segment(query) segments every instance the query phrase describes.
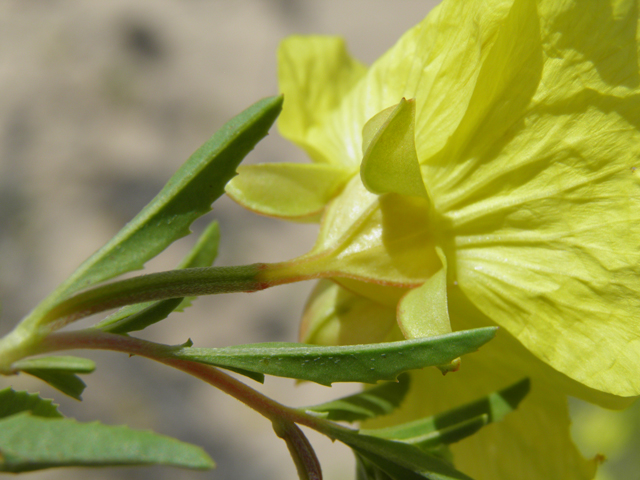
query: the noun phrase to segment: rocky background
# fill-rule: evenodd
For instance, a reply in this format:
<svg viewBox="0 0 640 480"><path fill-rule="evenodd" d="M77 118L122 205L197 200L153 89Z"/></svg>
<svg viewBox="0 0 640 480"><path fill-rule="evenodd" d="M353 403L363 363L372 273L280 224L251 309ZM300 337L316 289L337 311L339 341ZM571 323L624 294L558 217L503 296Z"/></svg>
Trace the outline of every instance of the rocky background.
<svg viewBox="0 0 640 480"><path fill-rule="evenodd" d="M419 0L322 0L140 0L136 1L0 0L0 301L2 305L0 334L7 333L22 316L126 223L152 198L181 163L225 121L260 98L277 93L275 52L278 44L286 35L314 33L340 35L347 39L353 54L368 64L386 50L407 29L424 17L436 1ZM40 383L24 377L1 379L0 387L27 388L58 400L62 412L84 422L94 420L152 430L203 446L219 465L213 472L189 472L160 467L92 470L68 469L22 475L22 479L202 479L207 478L240 480L297 478L284 443L275 437L268 422L236 401L190 377L146 360L108 352L86 353L97 361L98 371L84 378L88 386L82 403L70 400ZM219 346L262 341L296 341L298 319L311 284L302 283L259 293L200 298L186 313L176 314L142 334L149 340L178 344L191 337L197 346ZM219 200L211 216L221 221L222 238L219 266L283 260L305 252L313 243L316 227L287 224L251 215L226 199ZM292 381L269 378L261 391L292 406L316 403L348 392L350 387L295 386ZM349 450L313 434L309 438L318 446L327 479L354 478ZM275 131L249 155L247 162L305 161L304 154L278 137ZM147 266L146 272L173 268L196 239L192 236L182 240ZM193 230L201 231L205 222L196 223Z"/></svg>

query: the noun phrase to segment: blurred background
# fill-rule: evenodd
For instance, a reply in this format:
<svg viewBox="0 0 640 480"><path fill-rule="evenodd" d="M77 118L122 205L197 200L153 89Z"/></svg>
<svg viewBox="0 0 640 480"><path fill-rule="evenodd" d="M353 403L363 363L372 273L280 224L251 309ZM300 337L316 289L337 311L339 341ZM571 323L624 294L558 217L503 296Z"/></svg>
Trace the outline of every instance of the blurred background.
<svg viewBox="0 0 640 480"><path fill-rule="evenodd" d="M345 36L354 55L369 64L394 43L400 35L424 17L435 2L368 0L337 1L253 0L154 0L67 1L3 0L0 4L0 274L0 333L4 334L87 257L109 239L154 196L183 161L226 121L262 97L277 94L276 51L279 41L291 34L319 33ZM107 352L85 352L99 365L93 374L83 377L88 386L80 404L25 376L1 379L0 387L27 388L59 402L63 413L83 421L98 419L106 423L149 429L203 446L219 465L213 472L189 472L170 468L68 469L22 475L29 479L114 478L276 480L297 478L285 444L274 436L270 423L235 400L194 379L150 361ZM299 317L312 285L308 282L257 293L201 298L184 313L179 313L142 333L145 339L175 344L192 338L197 346L220 346L263 341L296 341ZM315 240L316 226L293 225L255 216L223 198L215 204L213 213L192 227L197 234L213 218L219 219L222 236L218 265L233 265L284 260L306 252ZM354 386L328 388L315 385L296 385L290 380L268 378L262 392L292 406L317 403L353 390ZM354 477L351 456L347 448L311 434L311 442L318 446L327 478L339 480ZM306 161L305 155L281 139L275 129L248 157L245 162ZM146 267L146 272L174 268L196 239L194 235L180 241Z"/></svg>
<svg viewBox="0 0 640 480"><path fill-rule="evenodd" d="M327 34L344 36L354 56L369 64L391 46L403 32L421 20L437 1L335 0L153 0L69 1L3 0L0 4L0 294L1 307L0 334L4 334L91 253L107 241L153 197L182 162L224 122L260 98L278 93L275 54L278 43L289 34ZM91 478L274 479L297 478L284 443L274 437L269 422L223 394L183 374L142 359L111 353L87 352L99 364L96 372L84 378L88 386L82 403L69 400L40 383L24 377L2 379L1 387L28 388L61 403L61 412L82 421L99 420L163 433L204 447L219 465L213 472L191 472L159 467L91 470L69 469L23 475L25 479ZM302 283L256 293L200 298L193 306L144 332L144 338L165 343L181 343L192 337L196 346L220 346L263 341L296 341L297 322L312 284ZM285 260L308 251L315 237L316 226L294 225L254 216L224 198L216 203L211 217L220 221L222 237L218 266ZM628 420L639 416L635 410L613 414L574 402L572 406L581 427L575 431L587 453L603 452L596 440L605 431L614 432L604 453L628 466L630 455L623 452L638 428ZM292 406L316 403L353 391L353 386L328 388L269 378L261 391ZM354 478L349 450L310 433L328 479L338 480ZM281 139L274 129L245 162L306 161L304 154ZM147 266L146 272L173 268L193 244L195 235L181 240ZM613 478L614 461L609 463L600 478ZM199 220L193 228L197 234L207 222Z"/></svg>

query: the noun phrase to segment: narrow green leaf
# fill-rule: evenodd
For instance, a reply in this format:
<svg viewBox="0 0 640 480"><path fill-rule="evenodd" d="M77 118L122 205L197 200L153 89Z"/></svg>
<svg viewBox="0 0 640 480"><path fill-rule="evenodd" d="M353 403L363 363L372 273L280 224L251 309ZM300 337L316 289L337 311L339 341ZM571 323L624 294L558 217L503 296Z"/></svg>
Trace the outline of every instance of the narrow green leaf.
<svg viewBox="0 0 640 480"><path fill-rule="evenodd" d="M36 377L45 382L54 388L74 399L81 401L82 399L81 395L86 387L86 385L77 375L70 373L45 369L26 369L22 371Z"/></svg>
<svg viewBox="0 0 640 480"><path fill-rule="evenodd" d="M363 434L402 441L431 448L437 443L450 443L461 439L464 432L474 433L474 428L493 422L499 421L507 414L514 411L530 390L530 382L527 378L504 389L490 394L478 400L451 410L432 416L387 428L362 430Z"/></svg>
<svg viewBox="0 0 640 480"><path fill-rule="evenodd" d="M353 451L356 461L356 480L393 480L387 474L378 468L373 464L365 458L360 455L355 451Z"/></svg>
<svg viewBox="0 0 640 480"><path fill-rule="evenodd" d="M466 479L470 478L466 476L452 476L452 473L439 471L433 472L429 468L425 471L418 467L410 468L405 467L382 456L358 448L354 448L359 454L373 465L373 472L376 479L407 480L416 480L431 479L433 480Z"/></svg>
<svg viewBox="0 0 640 480"><path fill-rule="evenodd" d="M225 185L236 173L237 167L242 160L268 132L281 110L282 97L271 97L259 101L229 121L192 155L172 177L158 195L106 245L87 260L71 277L61 295L65 295L133 270L141 269L146 261L156 256L176 240L190 233L189 227L195 219L210 211L212 202L223 194Z"/></svg>
<svg viewBox="0 0 640 480"><path fill-rule="evenodd" d="M43 399L37 394L30 394L24 391L16 392L10 387L0 391L0 419L19 413L27 411L32 413L33 415L43 417L59 418L63 416L58 412L57 405L48 399Z"/></svg>
<svg viewBox="0 0 640 480"><path fill-rule="evenodd" d="M93 326L109 333L122 334L142 330L147 327L165 319L179 307L183 301L183 297L179 297L155 302L147 302L126 306L97 324Z"/></svg>
<svg viewBox="0 0 640 480"><path fill-rule="evenodd" d="M78 269L28 316L21 328L29 331L32 327L31 322L38 324L56 319L45 315L50 308L64 298L80 290L131 271L143 268L144 264L167 248L171 243L190 233L189 227L193 221L210 210L213 202L224 193L225 184L236 174L236 168L243 159L267 133L280 112L282 105L282 96L262 99L229 121L192 155L171 178L162 190L144 209L104 246L83 263Z"/></svg>
<svg viewBox="0 0 640 480"><path fill-rule="evenodd" d="M404 467L373 453L356 448L353 449L361 457L370 464L369 470L373 475L372 479L379 480L383 479L398 480L424 480L425 478L432 479L442 477L434 477L423 474Z"/></svg>
<svg viewBox="0 0 640 480"><path fill-rule="evenodd" d="M176 268L185 268L204 267L211 266L217 257L219 248L220 234L219 225L217 221L213 221L205 229L198 239L196 244Z"/></svg>
<svg viewBox="0 0 640 480"><path fill-rule="evenodd" d="M201 448L148 431L137 431L124 426L107 426L97 422L87 423L79 423L75 420L63 418L43 418L24 413L20 413L0 420L0 471L11 472L23 472L55 467L86 466L145 465L158 464L197 469L209 469L214 467L214 463Z"/></svg>
<svg viewBox="0 0 640 480"><path fill-rule="evenodd" d="M191 304L191 298L179 297L155 302L148 302L126 306L97 324L93 328L99 328L106 332L123 334L128 332L141 330L166 318L174 311L181 311ZM204 267L212 266L217 256L220 237L218 223L214 221L204 231L196 244L178 266L178 269Z"/></svg>
<svg viewBox="0 0 640 480"><path fill-rule="evenodd" d="M438 448L441 444L448 445L457 442L472 435L478 431L483 427L489 424L489 418L487 414L483 414L468 420L460 422L452 426L440 429L423 436L422 438L416 438L405 442L413 444L421 448L430 450Z"/></svg>
<svg viewBox="0 0 640 480"><path fill-rule="evenodd" d="M351 447L356 452L395 480L415 480L419 479L442 480L472 480L468 477L445 462L413 446L406 443L360 434L356 431L349 430L342 428L334 428L332 432L327 434Z"/></svg>
<svg viewBox="0 0 640 480"><path fill-rule="evenodd" d="M21 360L12 364L12 368L39 378L58 390L75 399L81 400L81 395L87 385L75 374L78 373L92 373L95 369L95 363L91 360L84 358L69 356L53 356L51 357L41 357Z"/></svg>
<svg viewBox="0 0 640 480"><path fill-rule="evenodd" d="M372 418L390 413L399 406L409 389L410 379L409 374L403 374L398 377L398 382L389 382L364 390L363 392L318 405L303 408L302 410L321 413L324 418L335 421L346 421L350 422Z"/></svg>
<svg viewBox="0 0 640 480"><path fill-rule="evenodd" d="M95 369L95 362L89 359L71 356L51 356L47 357L41 357L25 359L19 361L12 364L12 367L18 370L25 371L32 369L40 369L74 373L92 373Z"/></svg>
<svg viewBox="0 0 640 480"><path fill-rule="evenodd" d="M294 343L270 343L236 346L221 348L184 348L173 353L175 357L221 367L232 367L271 375L311 381L328 386L334 382L351 382L374 383L380 380L395 380L399 374L409 370L444 364L460 356L474 351L494 337L497 328L491 327L458 332L441 336L385 343L348 346L317 346Z"/></svg>
<svg viewBox="0 0 640 480"><path fill-rule="evenodd" d="M259 383L264 383L265 378L264 374L259 373L241 369L239 368L225 367L226 369L247 377L250 378Z"/></svg>

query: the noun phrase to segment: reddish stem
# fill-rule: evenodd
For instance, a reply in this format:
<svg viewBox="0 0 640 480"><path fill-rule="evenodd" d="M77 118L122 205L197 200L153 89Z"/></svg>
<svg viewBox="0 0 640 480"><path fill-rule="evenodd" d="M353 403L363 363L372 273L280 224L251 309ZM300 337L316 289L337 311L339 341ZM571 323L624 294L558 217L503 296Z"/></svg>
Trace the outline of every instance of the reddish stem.
<svg viewBox="0 0 640 480"><path fill-rule="evenodd" d="M171 355L175 347L155 343L128 336L108 333L91 329L69 332L58 332L50 334L43 340L38 349L40 353L74 349L93 349L117 351L145 357L175 368L185 372L208 383L235 398L272 421L286 421L303 425L325 434L336 428L340 429L345 428L333 423L307 414L297 409L285 406L262 394L215 367L191 361L174 358Z"/></svg>

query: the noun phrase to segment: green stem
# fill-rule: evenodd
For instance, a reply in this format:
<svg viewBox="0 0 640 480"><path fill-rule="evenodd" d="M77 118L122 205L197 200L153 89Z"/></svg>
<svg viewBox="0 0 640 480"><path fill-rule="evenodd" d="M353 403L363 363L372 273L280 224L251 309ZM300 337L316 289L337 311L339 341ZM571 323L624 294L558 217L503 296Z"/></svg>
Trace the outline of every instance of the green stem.
<svg viewBox="0 0 640 480"><path fill-rule="evenodd" d="M98 286L69 297L52 306L46 301L34 310L7 335L0 339L0 373L9 373L11 363L27 356L33 355L41 341L51 333L75 321L96 313L136 303L193 296L239 292L251 292L282 284L313 278L321 275L311 268L302 268L301 274L291 262L226 267L188 268L145 275Z"/></svg>
<svg viewBox="0 0 640 480"><path fill-rule="evenodd" d="M242 266L222 267L189 268L144 275L99 286L77 294L60 302L43 315L39 324L45 326L46 333L57 330L74 321L99 312L132 304L150 301L193 296L241 292L252 292L278 285L331 275L330 272L321 272L313 258L304 262L284 262L272 264L254 264Z"/></svg>
<svg viewBox="0 0 640 480"><path fill-rule="evenodd" d="M144 275L99 286L67 298L49 310L43 317L40 325L47 325L48 331L53 331L81 318L107 310L137 303L174 298L236 292L250 292L264 289L272 285L258 279L257 274L264 268L263 264L246 265L248 266L192 268L168 271Z"/></svg>

